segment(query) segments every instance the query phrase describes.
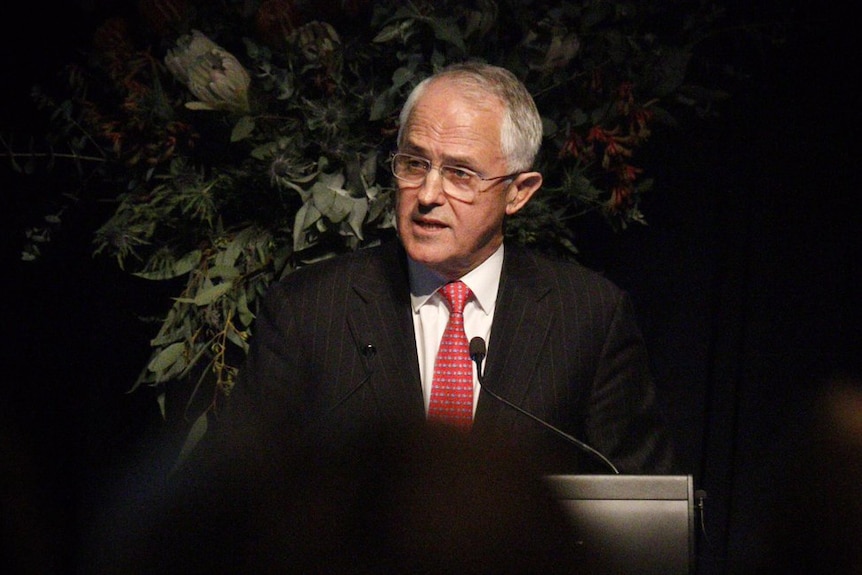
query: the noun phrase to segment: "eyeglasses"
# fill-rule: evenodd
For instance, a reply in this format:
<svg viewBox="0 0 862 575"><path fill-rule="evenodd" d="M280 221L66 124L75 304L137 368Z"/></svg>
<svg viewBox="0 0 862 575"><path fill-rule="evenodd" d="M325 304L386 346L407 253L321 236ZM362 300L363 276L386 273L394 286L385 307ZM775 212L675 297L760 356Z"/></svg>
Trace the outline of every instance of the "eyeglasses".
<svg viewBox="0 0 862 575"><path fill-rule="evenodd" d="M443 192L450 197L466 203L473 203L479 193L483 193L490 190L492 186L479 190L481 183L515 178L520 172L494 177L484 177L469 169L452 166L443 165L435 167L441 174ZM391 167L393 175L399 180L410 186L422 186L434 165L428 159L404 153L394 153L391 159Z"/></svg>

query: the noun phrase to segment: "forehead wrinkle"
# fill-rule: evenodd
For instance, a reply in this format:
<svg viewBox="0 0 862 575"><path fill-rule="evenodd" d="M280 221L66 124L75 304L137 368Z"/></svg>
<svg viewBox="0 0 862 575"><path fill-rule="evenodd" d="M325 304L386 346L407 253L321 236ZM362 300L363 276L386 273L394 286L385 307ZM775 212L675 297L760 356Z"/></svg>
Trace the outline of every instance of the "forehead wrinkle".
<svg viewBox="0 0 862 575"><path fill-rule="evenodd" d="M490 159L496 161L502 158L499 147L495 150L493 146L488 144L487 137L476 131L472 124L466 123L453 126L443 126L432 117L427 122L418 108L411 121L405 137L404 150L431 159L436 153L440 154L439 161L443 163L475 164L484 153L490 151L494 152Z"/></svg>

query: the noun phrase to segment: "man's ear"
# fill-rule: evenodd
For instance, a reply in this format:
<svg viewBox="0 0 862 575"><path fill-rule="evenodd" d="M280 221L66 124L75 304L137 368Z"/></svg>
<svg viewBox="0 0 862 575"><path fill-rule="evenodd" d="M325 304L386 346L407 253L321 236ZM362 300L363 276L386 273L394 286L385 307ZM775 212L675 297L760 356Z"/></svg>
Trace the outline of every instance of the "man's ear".
<svg viewBox="0 0 862 575"><path fill-rule="evenodd" d="M519 211L531 198L536 191L541 187L543 180L541 173L537 172L525 172L518 175L509 186L507 193L506 214L510 216Z"/></svg>

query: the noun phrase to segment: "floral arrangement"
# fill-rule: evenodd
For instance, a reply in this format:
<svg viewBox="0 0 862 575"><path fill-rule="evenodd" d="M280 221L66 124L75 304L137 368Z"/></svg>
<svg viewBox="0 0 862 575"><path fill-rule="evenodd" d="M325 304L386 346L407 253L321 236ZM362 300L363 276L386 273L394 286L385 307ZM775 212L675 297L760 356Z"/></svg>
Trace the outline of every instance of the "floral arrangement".
<svg viewBox="0 0 862 575"><path fill-rule="evenodd" d="M123 270L154 282L178 282L178 294L158 322L150 360L136 384L166 387L181 381L190 386L189 421L213 412L232 386L252 333L257 303L272 282L302 266L382 241L393 235L393 188L387 163L394 146L400 104L418 81L446 63L474 57L507 67L523 79L535 97L545 124L545 141L536 167L545 174L545 188L521 215L508 223L507 234L515 240L574 257L573 222L584 213L599 213L615 230L646 221L638 203L652 183L635 162L656 126L673 124L671 109L706 110L722 93L686 84L695 43L721 15L692 2L637 3L623 0L535 1L488 0L428 1L172 0L139 0L132 11L108 18L96 30L85 61L71 64L66 70L68 91L61 96L35 91L36 103L53 114L47 154L6 153L14 168L27 171L48 155L54 170L87 175L72 195L90 194L111 202L114 211L94 235L94 253L112 257ZM36 258L60 217L30 231L23 257Z"/></svg>

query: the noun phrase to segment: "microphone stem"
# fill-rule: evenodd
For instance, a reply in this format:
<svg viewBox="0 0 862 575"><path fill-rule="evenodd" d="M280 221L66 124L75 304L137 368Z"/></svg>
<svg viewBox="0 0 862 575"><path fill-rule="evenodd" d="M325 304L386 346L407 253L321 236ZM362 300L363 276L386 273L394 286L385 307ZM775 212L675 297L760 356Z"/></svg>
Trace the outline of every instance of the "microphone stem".
<svg viewBox="0 0 862 575"><path fill-rule="evenodd" d="M544 420L525 410L519 406L504 398L498 395L485 385L482 367L482 363L484 356L480 354L474 354L474 360L476 363L478 380L483 390L494 398L519 412L568 441L597 459L615 474L621 473L610 460L600 452L590 446Z"/></svg>

